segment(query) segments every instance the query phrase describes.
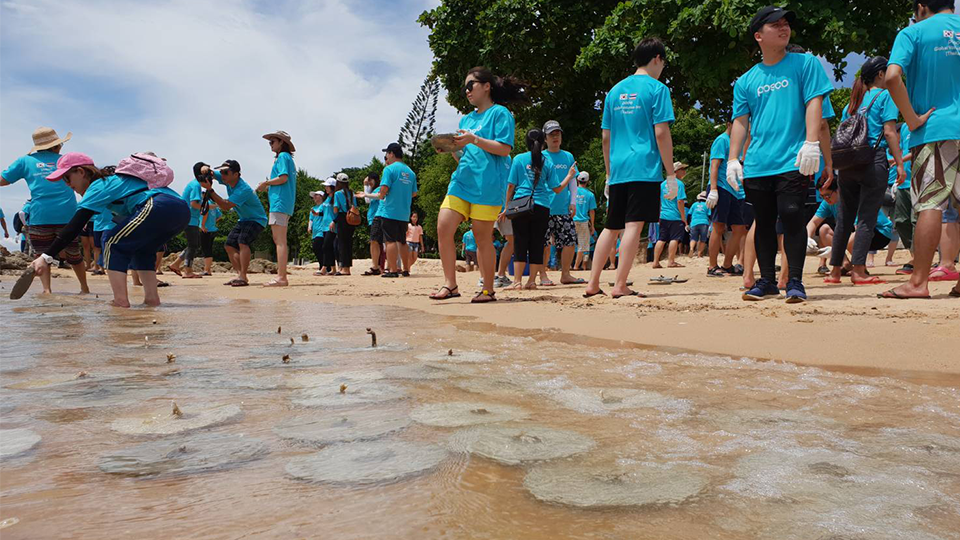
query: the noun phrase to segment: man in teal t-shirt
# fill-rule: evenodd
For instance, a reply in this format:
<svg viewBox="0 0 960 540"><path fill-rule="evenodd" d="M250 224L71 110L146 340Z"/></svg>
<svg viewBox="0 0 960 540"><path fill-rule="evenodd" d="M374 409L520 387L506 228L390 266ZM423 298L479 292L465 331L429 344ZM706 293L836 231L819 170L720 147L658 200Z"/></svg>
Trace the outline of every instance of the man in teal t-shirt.
<svg viewBox="0 0 960 540"><path fill-rule="evenodd" d="M406 241L407 227L411 213L412 200L418 193L416 174L402 161L404 154L401 144L391 143L383 150L385 163L378 195L381 200L376 216L382 220L381 227L385 245L387 270L383 273L383 278L395 278L401 276L401 269L397 267L398 255L403 266L402 275L409 278L410 256Z"/></svg>
<svg viewBox="0 0 960 540"><path fill-rule="evenodd" d="M690 208L690 253L695 257L700 257L709 240L709 210L706 204L706 195L702 194L697 196L697 201Z"/></svg>
<svg viewBox="0 0 960 540"><path fill-rule="evenodd" d="M928 281L934 255L940 240L942 214L950 204L960 209L960 92L960 16L954 13L955 0L914 0L916 23L899 32L894 42L886 73L886 81L889 92L910 130L910 144L912 148L912 175L911 184L912 200L917 201L913 209L919 215L913 236L914 260L910 281L883 294L884 298L929 298ZM960 279L950 293L960 297Z"/></svg>
<svg viewBox="0 0 960 540"><path fill-rule="evenodd" d="M671 197L667 183L663 182L661 186L661 202L659 226L659 236L655 245L652 269L662 268L660 262L663 249L667 246L668 252L668 268L680 268L684 266L675 261L680 243L683 239L687 226L685 201L686 197L685 187L682 182L678 182L678 190L675 196ZM677 161L673 168L679 181L686 175L687 165Z"/></svg>
<svg viewBox="0 0 960 540"><path fill-rule="evenodd" d="M807 299L802 277L807 245L804 209L812 177L818 172L821 161L821 152L829 152L829 147L821 147L820 122L806 122L805 117L822 118L824 100L834 89L818 59L811 55L786 52L791 36L791 24L797 21L795 14L778 7L768 6L761 9L750 22L749 32L760 48L763 59L734 83L733 118L727 162L727 180L742 181L747 199L753 206L756 226L755 243L761 278L741 296L746 301L779 296L775 266L778 249L777 220L783 223L784 249L788 263L787 303L803 302ZM749 126L751 142L743 164L739 162Z"/></svg>
<svg viewBox="0 0 960 540"><path fill-rule="evenodd" d="M710 220L713 226L708 245L709 261L707 275L713 278L740 274L733 264L734 257L739 253L741 240L746 234L747 222L745 212L745 196L742 185L735 179L728 183L727 174L727 160L729 153L732 122L727 121L725 132L719 135L711 145L710 155L709 184L707 192L706 205L711 211ZM725 245L723 245L723 235L729 227L732 233ZM724 255L723 265L719 264L719 256L722 246Z"/></svg>
<svg viewBox="0 0 960 540"><path fill-rule="evenodd" d="M476 268L477 262L477 246L474 233L472 229L469 229L462 237L464 256L464 260L468 271L472 271Z"/></svg>

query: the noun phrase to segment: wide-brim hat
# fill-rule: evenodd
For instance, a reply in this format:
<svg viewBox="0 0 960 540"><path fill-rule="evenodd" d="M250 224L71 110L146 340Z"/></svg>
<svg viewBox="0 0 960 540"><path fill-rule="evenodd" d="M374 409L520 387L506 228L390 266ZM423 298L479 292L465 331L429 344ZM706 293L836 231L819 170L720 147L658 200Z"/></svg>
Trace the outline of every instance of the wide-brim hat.
<svg viewBox="0 0 960 540"><path fill-rule="evenodd" d="M706 191L701 191L697 196L697 200L700 201L704 201L707 199L707 195Z"/></svg>
<svg viewBox="0 0 960 540"><path fill-rule="evenodd" d="M290 135L286 132L281 130L276 131L271 133L264 134L263 137L265 140L276 139L286 142L290 145L290 151L292 152L296 151L295 146L292 142Z"/></svg>
<svg viewBox="0 0 960 540"><path fill-rule="evenodd" d="M689 165L680 161L676 161L673 165L674 170L676 171L689 168Z"/></svg>
<svg viewBox="0 0 960 540"><path fill-rule="evenodd" d="M60 138L54 129L49 127L39 127L32 134L34 145L28 153L33 153L60 145L70 140L72 136L72 132L68 132L65 137Z"/></svg>

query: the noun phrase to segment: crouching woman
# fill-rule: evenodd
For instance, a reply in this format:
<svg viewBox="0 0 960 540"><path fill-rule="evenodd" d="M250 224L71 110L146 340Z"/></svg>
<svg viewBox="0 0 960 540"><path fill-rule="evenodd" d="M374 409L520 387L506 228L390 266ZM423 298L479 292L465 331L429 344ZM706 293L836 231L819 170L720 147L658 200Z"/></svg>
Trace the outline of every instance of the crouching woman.
<svg viewBox="0 0 960 540"><path fill-rule="evenodd" d="M112 214L117 225L105 234L103 240L103 260L114 296L112 306L130 308L127 290L126 275L128 269L136 271L144 287L144 305L156 306L160 304L155 267L157 249L183 230L190 220L190 211L185 201L175 192L167 187L173 181L173 172L162 159L150 154L135 154L121 161L117 168L99 169L91 158L81 153L67 153L59 158L56 170L46 178L54 182L62 180L81 196L76 213L54 242L32 265L38 275L48 271L54 257L79 234L86 222L95 214L107 212Z"/></svg>

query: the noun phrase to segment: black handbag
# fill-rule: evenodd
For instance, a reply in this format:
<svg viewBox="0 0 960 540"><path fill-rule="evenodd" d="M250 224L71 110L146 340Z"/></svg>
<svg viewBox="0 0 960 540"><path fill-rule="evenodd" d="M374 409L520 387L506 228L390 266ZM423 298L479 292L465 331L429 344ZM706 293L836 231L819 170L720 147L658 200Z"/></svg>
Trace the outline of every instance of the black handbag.
<svg viewBox="0 0 960 540"><path fill-rule="evenodd" d="M507 202L505 213L505 218L512 219L525 217L533 214L535 205L533 194L535 191L539 180L539 176L535 176L531 195L513 199ZM545 171L541 171L541 177Z"/></svg>
<svg viewBox="0 0 960 540"><path fill-rule="evenodd" d="M831 151L833 159L833 167L837 170L844 170L856 167L860 167L872 163L883 136L882 132L873 146L868 143L868 124L866 115L869 109L883 92L879 92L866 108L849 117L841 123L831 142Z"/></svg>

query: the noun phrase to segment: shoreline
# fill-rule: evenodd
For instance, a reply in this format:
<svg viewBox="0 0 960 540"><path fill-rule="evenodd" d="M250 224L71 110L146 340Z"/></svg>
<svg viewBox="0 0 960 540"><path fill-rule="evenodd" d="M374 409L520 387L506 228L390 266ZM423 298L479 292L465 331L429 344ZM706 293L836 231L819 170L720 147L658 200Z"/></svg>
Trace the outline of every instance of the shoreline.
<svg viewBox="0 0 960 540"><path fill-rule="evenodd" d="M479 272L457 273L463 297L441 303L426 297L442 283L438 260L418 260L411 277L394 279L360 276L370 261L356 259L353 276L314 277L312 267L291 267L289 288L258 287L273 276L266 274L252 274L250 287L222 287L230 273L196 280L182 280L168 271L163 278L174 285L161 291L161 297L176 302L183 299L183 292L196 288L221 298L330 302L343 305L385 305L462 318L460 325L490 325L497 330L535 336L548 333L552 341L576 341L562 336L571 335L605 346L654 349L666 352L712 354L763 361L775 361L875 376L887 375L940 386L960 386L960 301L945 296L953 283L932 283L930 301L900 301L876 299L875 294L906 280L906 276L895 276L893 266L871 269L889 283L870 286L827 286L813 273L805 275L810 302L787 306L781 299L747 303L740 299L740 278L706 278L706 259L680 258L687 268L653 270L647 265L634 267L629 277L648 298L582 298L583 285L563 285L524 292L498 290L498 302L485 305L469 304ZM648 285L647 280L668 272L690 279L686 284ZM71 275L64 272L54 283L54 291L77 286ZM90 277L90 284L100 294L110 294L105 277ZM613 279L613 271L603 271L603 286ZM131 302L139 302L140 295L131 289ZM574 276L588 278L587 272L574 272ZM559 280L559 272L550 272L551 278Z"/></svg>

